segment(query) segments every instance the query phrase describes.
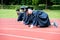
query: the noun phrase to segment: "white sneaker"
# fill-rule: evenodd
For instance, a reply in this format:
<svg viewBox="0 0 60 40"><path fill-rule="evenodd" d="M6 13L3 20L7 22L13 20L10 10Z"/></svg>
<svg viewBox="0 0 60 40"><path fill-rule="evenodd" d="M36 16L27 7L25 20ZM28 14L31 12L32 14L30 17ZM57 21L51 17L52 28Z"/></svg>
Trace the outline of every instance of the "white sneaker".
<svg viewBox="0 0 60 40"><path fill-rule="evenodd" d="M56 22L52 22L54 23L51 23L51 25L55 26L57 29L58 25Z"/></svg>
<svg viewBox="0 0 60 40"><path fill-rule="evenodd" d="M30 28L33 28L33 25L30 25Z"/></svg>

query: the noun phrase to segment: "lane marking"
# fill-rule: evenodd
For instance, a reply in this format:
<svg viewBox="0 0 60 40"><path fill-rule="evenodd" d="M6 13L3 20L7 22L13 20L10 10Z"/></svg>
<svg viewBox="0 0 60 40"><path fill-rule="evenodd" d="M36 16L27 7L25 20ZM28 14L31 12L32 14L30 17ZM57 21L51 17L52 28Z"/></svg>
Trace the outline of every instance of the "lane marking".
<svg viewBox="0 0 60 40"><path fill-rule="evenodd" d="M12 37L23 38L27 39L38 40L44 40L46 39L37 38L25 36L21 36L9 34L0 33L0 36L8 36Z"/></svg>
<svg viewBox="0 0 60 40"><path fill-rule="evenodd" d="M8 30L12 31L13 29L13 31L16 30L26 31L31 32L39 32L44 33L55 34L59 34L60 36L60 31L59 33L57 32L52 32L40 31L36 30L32 29L34 30L30 29L24 29L12 28L0 28L0 30L5 30L3 31Z"/></svg>

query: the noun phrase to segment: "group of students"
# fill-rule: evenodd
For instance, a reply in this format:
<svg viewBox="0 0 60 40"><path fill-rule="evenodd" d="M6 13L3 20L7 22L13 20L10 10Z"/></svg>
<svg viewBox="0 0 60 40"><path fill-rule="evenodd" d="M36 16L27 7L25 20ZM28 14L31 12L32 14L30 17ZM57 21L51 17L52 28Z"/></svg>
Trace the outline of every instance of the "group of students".
<svg viewBox="0 0 60 40"><path fill-rule="evenodd" d="M45 27L49 27L51 25L50 22L48 15L48 14L43 11L39 10L33 10L33 7L23 6L21 6L20 9L15 10L17 11L18 18L17 21L23 21L25 25L29 25L30 28L33 28L34 26L39 27L43 27L41 28Z"/></svg>

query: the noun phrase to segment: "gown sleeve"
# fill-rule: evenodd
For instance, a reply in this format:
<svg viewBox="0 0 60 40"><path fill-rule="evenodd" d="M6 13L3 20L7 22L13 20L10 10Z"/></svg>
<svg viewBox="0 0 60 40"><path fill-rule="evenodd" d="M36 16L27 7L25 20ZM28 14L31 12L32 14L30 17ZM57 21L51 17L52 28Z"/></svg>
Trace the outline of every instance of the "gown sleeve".
<svg viewBox="0 0 60 40"><path fill-rule="evenodd" d="M28 15L24 14L24 19L23 17L24 24L25 24L27 25L32 24L32 17L33 19L32 15Z"/></svg>
<svg viewBox="0 0 60 40"><path fill-rule="evenodd" d="M23 19L24 13L20 13L18 17L17 21L22 21Z"/></svg>

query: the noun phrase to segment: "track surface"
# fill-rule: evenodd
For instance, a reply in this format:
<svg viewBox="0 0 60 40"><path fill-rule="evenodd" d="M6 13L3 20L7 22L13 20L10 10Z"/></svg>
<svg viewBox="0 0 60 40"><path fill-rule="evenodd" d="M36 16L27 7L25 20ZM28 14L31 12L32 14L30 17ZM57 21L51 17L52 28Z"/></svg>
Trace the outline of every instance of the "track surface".
<svg viewBox="0 0 60 40"><path fill-rule="evenodd" d="M17 23L16 18L0 18L0 40L60 40L60 19L55 19L53 20L52 18L51 22L53 22L55 20L58 24L58 28L56 28L53 26L51 26L47 28L35 28L37 27L30 29L32 28L29 28L26 24L25 26L22 22L18 22Z"/></svg>

